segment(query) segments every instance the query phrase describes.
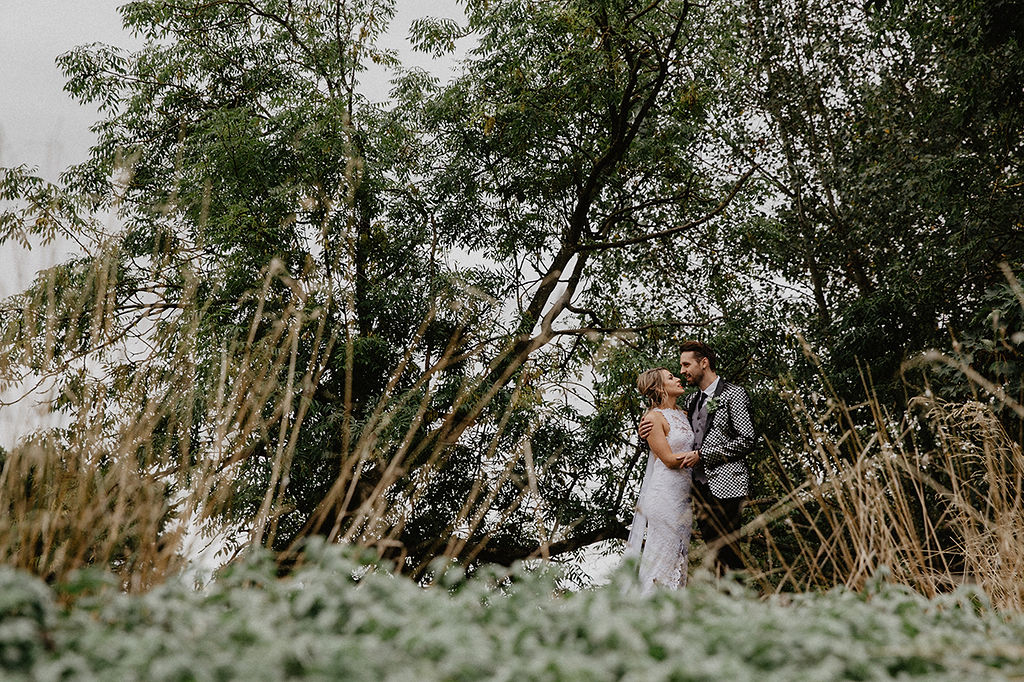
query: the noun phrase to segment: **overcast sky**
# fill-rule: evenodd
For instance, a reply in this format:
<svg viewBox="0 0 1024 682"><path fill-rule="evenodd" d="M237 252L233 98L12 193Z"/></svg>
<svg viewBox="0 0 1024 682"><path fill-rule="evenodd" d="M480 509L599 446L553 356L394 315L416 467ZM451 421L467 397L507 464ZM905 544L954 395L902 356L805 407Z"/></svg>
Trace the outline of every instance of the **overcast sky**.
<svg viewBox="0 0 1024 682"><path fill-rule="evenodd" d="M99 42L133 49L141 44L122 29L118 8L127 0L0 0L0 167L27 165L49 180L55 180L66 167L85 159L94 138L88 127L99 118L95 108L80 105L63 91L64 79L55 62L56 57L79 45ZM404 63L421 65L442 76L453 68L452 60L436 61L412 52L407 39L411 20L424 16L462 17L456 0L396 0L397 15L383 43L400 51ZM31 282L38 270L63 260L69 253L66 246L59 244L27 250L9 243L0 245L0 298L21 290ZM10 446L16 432L23 432L26 425L44 426L20 408L0 408L0 446ZM384 97L387 91L386 78L372 73L364 90L369 96Z"/></svg>
<svg viewBox="0 0 1024 682"><path fill-rule="evenodd" d="M0 0L0 166L12 167L24 164L38 169L39 175L54 181L66 167L84 159L94 138L88 127L99 118L95 108L78 104L63 90L64 79L55 63L56 57L78 45L99 42L130 48L139 46L139 42L123 30L117 9L126 0ZM421 65L441 75L453 69L453 60L433 60L411 51L407 38L411 21L422 16L462 17L456 0L397 0L397 15L384 43L399 50L405 63ZM5 266L0 277L0 297L21 289L39 268L50 264L63 253L60 249L36 249L28 255L9 245L1 245L0 257ZM386 76L367 74L364 90L368 95L383 98L387 91Z"/></svg>
<svg viewBox="0 0 1024 682"><path fill-rule="evenodd" d="M138 42L122 30L118 8L126 0L0 0L0 160L0 167L27 164L38 167L43 176L53 179L67 166L83 158L93 138L87 127L97 119L96 110L76 104L63 90L64 80L55 63L56 57L78 45L99 42L126 47L138 46ZM451 66L446 62L435 62L411 52L407 39L410 21L421 16L461 16L455 0L397 0L398 13L385 43L402 51L405 63L415 62L441 73Z"/></svg>

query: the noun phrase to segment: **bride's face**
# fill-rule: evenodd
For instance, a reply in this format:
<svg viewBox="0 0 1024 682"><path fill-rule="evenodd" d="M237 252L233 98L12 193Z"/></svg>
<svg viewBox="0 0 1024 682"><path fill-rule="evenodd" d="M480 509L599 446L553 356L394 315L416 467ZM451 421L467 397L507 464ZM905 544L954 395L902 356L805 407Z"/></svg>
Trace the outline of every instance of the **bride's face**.
<svg viewBox="0 0 1024 682"><path fill-rule="evenodd" d="M668 370L662 370L662 374L663 386L667 396L673 398L686 392L680 379L674 375Z"/></svg>

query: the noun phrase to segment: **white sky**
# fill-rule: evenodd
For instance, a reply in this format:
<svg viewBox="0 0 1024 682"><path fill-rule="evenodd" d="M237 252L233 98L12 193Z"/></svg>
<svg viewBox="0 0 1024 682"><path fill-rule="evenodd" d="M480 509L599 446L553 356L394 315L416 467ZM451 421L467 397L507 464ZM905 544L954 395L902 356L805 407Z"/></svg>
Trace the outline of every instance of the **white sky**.
<svg viewBox="0 0 1024 682"><path fill-rule="evenodd" d="M53 182L66 167L85 159L95 136L88 129L100 117L94 108L81 105L63 91L64 79L54 60L75 46L99 42L127 48L138 47L141 43L122 29L118 8L128 0L0 0L0 167L26 165L36 168L39 175ZM404 63L419 65L443 76L454 68L454 60L434 60L412 51L407 40L411 21L424 16L463 17L456 0L396 0L397 16L382 44L399 50ZM0 244L0 299L27 287L38 271L63 260L70 252L63 243L27 250L13 244ZM0 446L11 446L19 433L47 425L44 415L23 404L13 407L0 407ZM363 92L376 99L384 99L389 88L384 74L366 74ZM10 400L11 392L0 397Z"/></svg>
<svg viewBox="0 0 1024 682"><path fill-rule="evenodd" d="M56 57L78 45L99 42L125 47L138 46L138 42L122 30L118 9L127 0L0 0L0 166L15 166L23 163L38 167L44 178L53 179L67 166L84 158L93 137L87 128L98 118L95 110L78 104L63 91L64 79L55 63ZM438 62L411 51L407 39L410 21L423 16L462 17L456 0L396 0L397 15L384 44L401 50L403 61L427 67L440 74L451 68L451 62ZM365 91L378 90L382 98L387 91L386 83L368 83Z"/></svg>

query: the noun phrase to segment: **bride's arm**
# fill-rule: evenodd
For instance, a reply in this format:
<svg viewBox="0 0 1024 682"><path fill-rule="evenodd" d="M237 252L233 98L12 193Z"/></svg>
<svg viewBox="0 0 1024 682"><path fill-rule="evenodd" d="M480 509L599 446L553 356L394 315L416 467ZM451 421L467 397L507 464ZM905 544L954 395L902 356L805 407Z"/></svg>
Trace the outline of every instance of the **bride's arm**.
<svg viewBox="0 0 1024 682"><path fill-rule="evenodd" d="M649 412L646 418L652 422L652 428L646 439L651 450L667 468L679 468L680 464L680 459L672 451L667 440L668 424L663 415L657 412Z"/></svg>

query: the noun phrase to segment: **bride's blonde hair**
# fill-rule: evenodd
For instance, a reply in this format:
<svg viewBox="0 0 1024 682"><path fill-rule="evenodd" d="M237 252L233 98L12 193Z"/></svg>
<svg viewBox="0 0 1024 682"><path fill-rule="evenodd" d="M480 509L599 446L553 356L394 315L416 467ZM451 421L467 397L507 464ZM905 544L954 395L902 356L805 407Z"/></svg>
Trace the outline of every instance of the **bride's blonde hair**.
<svg viewBox="0 0 1024 682"><path fill-rule="evenodd" d="M661 403L664 399L666 394L664 386L664 377L663 372L668 370L662 367L658 367L646 370L639 375L637 381L637 388L647 402L647 407L652 408Z"/></svg>

